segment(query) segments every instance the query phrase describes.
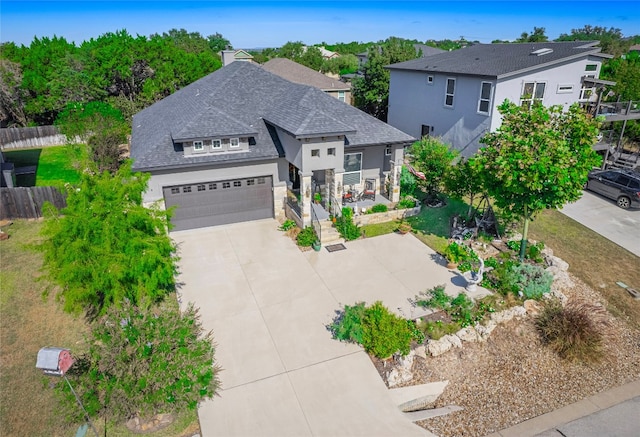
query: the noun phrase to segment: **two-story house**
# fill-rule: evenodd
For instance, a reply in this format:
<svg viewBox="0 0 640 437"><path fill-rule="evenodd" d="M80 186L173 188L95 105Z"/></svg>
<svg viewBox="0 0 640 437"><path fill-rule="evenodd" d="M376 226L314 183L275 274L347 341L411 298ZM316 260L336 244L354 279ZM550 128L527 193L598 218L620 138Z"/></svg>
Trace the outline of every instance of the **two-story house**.
<svg viewBox="0 0 640 437"><path fill-rule="evenodd" d="M262 65L263 68L268 71L284 78L292 82L315 87L336 98L343 102L352 104L351 93L351 84L342 81L338 79L332 78L286 58L273 58Z"/></svg>
<svg viewBox="0 0 640 437"><path fill-rule="evenodd" d="M172 222L176 230L216 225L271 217L284 218L286 210L298 214L296 222L310 225L312 194L319 186L325 199L341 199L346 188L355 187L362 191L367 181L372 181L377 192L392 201L399 201L399 176L404 147L415 141L413 137L313 87L292 83L250 62L233 62L141 111L133 117L131 149L134 170L149 172L151 176L143 199L145 203L159 202L167 207L176 206Z"/></svg>
<svg viewBox="0 0 640 437"><path fill-rule="evenodd" d="M577 102L586 104L597 101L596 88L603 58L612 57L601 53L597 42L576 41L572 42L547 42L512 44L478 44L454 51L437 54L388 66L390 79L388 123L412 136L419 137L427 135L438 136L461 152L463 156L471 156L479 149L481 136L500 127L501 119L497 107L506 99L527 107L538 101L546 106L557 105L567 107Z"/></svg>

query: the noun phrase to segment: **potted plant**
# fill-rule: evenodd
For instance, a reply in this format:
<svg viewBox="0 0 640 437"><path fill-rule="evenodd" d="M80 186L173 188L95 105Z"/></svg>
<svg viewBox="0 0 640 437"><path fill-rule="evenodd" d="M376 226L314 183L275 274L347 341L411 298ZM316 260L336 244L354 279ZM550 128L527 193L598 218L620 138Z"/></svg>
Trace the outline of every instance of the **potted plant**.
<svg viewBox="0 0 640 437"><path fill-rule="evenodd" d="M320 241L316 239L313 243L312 246L313 249L317 252L321 250L321 243Z"/></svg>
<svg viewBox="0 0 640 437"><path fill-rule="evenodd" d="M457 267L459 263L463 261L467 258L468 254L464 247L456 242L452 242L445 248L443 254L448 262L447 267L452 269Z"/></svg>
<svg viewBox="0 0 640 437"><path fill-rule="evenodd" d="M411 225L406 221L405 220L401 220L397 228L399 233L403 235L409 233L412 229Z"/></svg>

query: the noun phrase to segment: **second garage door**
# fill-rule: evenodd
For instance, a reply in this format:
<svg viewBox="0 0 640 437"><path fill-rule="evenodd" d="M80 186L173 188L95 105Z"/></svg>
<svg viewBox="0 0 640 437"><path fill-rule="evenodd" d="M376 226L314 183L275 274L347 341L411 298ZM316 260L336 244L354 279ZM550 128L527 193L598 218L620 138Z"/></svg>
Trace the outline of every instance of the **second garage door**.
<svg viewBox="0 0 640 437"><path fill-rule="evenodd" d="M273 217L273 201L272 176L248 178L167 187L163 189L166 207L175 206L172 220L173 230L183 230Z"/></svg>

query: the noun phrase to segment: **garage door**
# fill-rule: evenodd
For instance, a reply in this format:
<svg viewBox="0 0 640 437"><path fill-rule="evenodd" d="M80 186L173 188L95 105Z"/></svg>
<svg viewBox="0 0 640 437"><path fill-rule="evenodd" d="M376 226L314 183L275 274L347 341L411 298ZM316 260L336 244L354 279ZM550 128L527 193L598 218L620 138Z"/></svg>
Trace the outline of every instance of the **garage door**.
<svg viewBox="0 0 640 437"><path fill-rule="evenodd" d="M228 180L168 187L164 187L163 192L167 208L175 206L172 222L174 226L172 230L181 230L239 222L273 217L273 203L272 176Z"/></svg>

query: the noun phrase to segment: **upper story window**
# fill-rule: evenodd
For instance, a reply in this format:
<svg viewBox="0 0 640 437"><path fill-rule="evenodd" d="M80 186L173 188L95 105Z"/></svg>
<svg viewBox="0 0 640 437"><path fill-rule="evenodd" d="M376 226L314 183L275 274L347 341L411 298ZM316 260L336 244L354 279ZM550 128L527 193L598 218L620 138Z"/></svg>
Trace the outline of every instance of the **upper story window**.
<svg viewBox="0 0 640 437"><path fill-rule="evenodd" d="M535 102L541 103L544 97L546 83L542 82L525 82L523 88L521 96L521 106L526 108L530 108Z"/></svg>
<svg viewBox="0 0 640 437"><path fill-rule="evenodd" d="M193 150L196 151L203 151L204 149L203 141L194 141L193 144Z"/></svg>
<svg viewBox="0 0 640 437"><path fill-rule="evenodd" d="M392 154L392 147L388 146L386 146L385 149L385 156L391 156Z"/></svg>
<svg viewBox="0 0 640 437"><path fill-rule="evenodd" d="M222 144L221 140L217 139L212 141L212 149L214 150L218 150L222 149Z"/></svg>
<svg viewBox="0 0 640 437"><path fill-rule="evenodd" d="M427 85L432 85L434 83L434 79L433 75L428 75L426 81Z"/></svg>
<svg viewBox="0 0 640 437"><path fill-rule="evenodd" d="M240 146L239 139L237 138L231 138L230 141L230 148L238 148Z"/></svg>
<svg viewBox="0 0 640 437"><path fill-rule="evenodd" d="M574 88L573 84L558 84L557 89L557 93L559 94L572 93Z"/></svg>
<svg viewBox="0 0 640 437"><path fill-rule="evenodd" d="M598 64L587 64L585 67L585 71L592 72L598 71L597 70Z"/></svg>
<svg viewBox="0 0 640 437"><path fill-rule="evenodd" d="M336 153L336 149L334 148L328 148L327 151L327 155L329 155L334 156Z"/></svg>
<svg viewBox="0 0 640 437"><path fill-rule="evenodd" d="M444 105L447 107L453 107L454 102L454 98L455 86L456 80L453 78L448 78L446 82L445 96L445 100Z"/></svg>
<svg viewBox="0 0 640 437"><path fill-rule="evenodd" d="M342 101L340 102L345 102L346 98L345 97L345 92L343 91L339 91L338 94L338 100Z"/></svg>
<svg viewBox="0 0 640 437"><path fill-rule="evenodd" d="M312 149L311 152L311 156L314 157L319 157L320 155L320 150L318 149Z"/></svg>
<svg viewBox="0 0 640 437"><path fill-rule="evenodd" d="M477 111L481 113L488 114L490 110L491 104L491 99L492 83L488 82L482 82L481 87L480 94Z"/></svg>

